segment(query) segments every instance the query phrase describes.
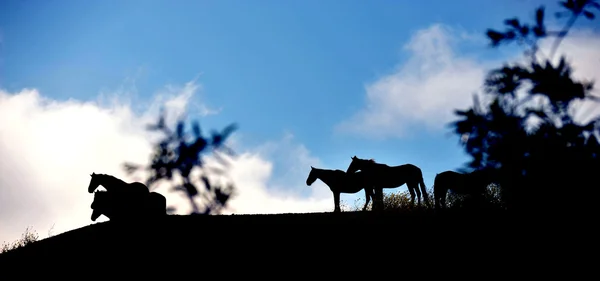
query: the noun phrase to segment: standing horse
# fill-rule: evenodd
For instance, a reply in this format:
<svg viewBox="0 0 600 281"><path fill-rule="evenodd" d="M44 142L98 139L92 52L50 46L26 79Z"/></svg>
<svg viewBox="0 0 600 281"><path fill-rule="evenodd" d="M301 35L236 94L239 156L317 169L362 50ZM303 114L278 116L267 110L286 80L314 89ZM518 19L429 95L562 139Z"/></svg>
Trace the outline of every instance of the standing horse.
<svg viewBox="0 0 600 281"><path fill-rule="evenodd" d="M376 162L372 159L363 159L353 156L352 161L346 171L349 175L359 170L365 173L370 183L373 186L375 195L374 202L378 200L379 208L383 208L383 188L396 188L406 184L411 196L411 204L414 205L415 197L415 192L418 199L418 204L421 204L421 193L423 193L425 201L429 206L430 202L423 179L422 172L420 168L412 164L406 164L395 166L390 166ZM419 191L419 184L421 189Z"/></svg>
<svg viewBox="0 0 600 281"><path fill-rule="evenodd" d="M363 212L373 196L373 192L372 188L368 186L363 173L357 172L359 173L348 174L341 170L335 170L315 168L311 166L311 170L305 183L310 187L318 178L329 187L334 196L334 212L341 212L340 205L340 194L343 193L353 194L358 192L363 188L365 191L366 202L363 208Z"/></svg>
<svg viewBox="0 0 600 281"><path fill-rule="evenodd" d="M138 182L128 183L111 175L103 174L98 174L92 173L90 182L88 188L88 192L93 193L101 184L108 192L116 192L121 193L124 195L136 197L137 196L147 195L149 191L148 187L142 183Z"/></svg>
<svg viewBox="0 0 600 281"><path fill-rule="evenodd" d="M441 207L446 208L446 197L448 190L449 190L456 194L463 195L469 195L474 199L482 199L490 182L488 178L484 176L481 172L475 172L467 174L451 171L446 171L436 174L434 181L434 192L435 208L438 209Z"/></svg>

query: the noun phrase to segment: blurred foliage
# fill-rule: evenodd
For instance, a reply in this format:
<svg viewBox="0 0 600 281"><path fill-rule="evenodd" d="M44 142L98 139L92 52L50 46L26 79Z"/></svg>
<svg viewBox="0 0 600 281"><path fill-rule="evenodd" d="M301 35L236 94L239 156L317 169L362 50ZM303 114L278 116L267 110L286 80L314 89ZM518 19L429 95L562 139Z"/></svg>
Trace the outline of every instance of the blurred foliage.
<svg viewBox="0 0 600 281"><path fill-rule="evenodd" d="M594 170L600 169L598 138L598 117L581 125L575 122L573 109L583 100L597 101L598 97L592 95L593 83L589 81L578 81L572 77L572 68L562 54L556 63L551 63L557 48L580 15L592 21L595 17L594 12L600 10L600 5L595 1L559 1L564 11L554 14L558 18L568 17L568 21L561 31L548 31L544 24L545 10L543 5L536 10L534 24L526 24L515 18L505 20L506 31L487 30L492 48L515 42L525 46L526 62L507 64L490 72L485 81L485 94L489 99L488 105L483 105L475 95L473 106L467 110L456 110L459 119L451 124L472 160L467 164L467 170L484 170L492 172L492 180L500 185L501 200L508 208L549 207L556 206L562 208L567 204L581 206L582 200L587 198L583 196L577 200L565 200L571 191L574 195L585 194L584 188L596 188ZM546 57L539 48L540 39L555 39L550 55Z"/></svg>
<svg viewBox="0 0 600 281"><path fill-rule="evenodd" d="M137 164L125 163L124 168L129 175L140 169L144 169L150 172L150 177L146 180L146 184L152 192L161 180L175 182L175 174L181 176L182 182L173 184L172 191L183 192L189 199L192 209L192 214L219 214L226 208L228 200L234 195L235 187L232 183L223 185L211 182L209 178L210 173L222 176L226 173L223 169L206 166L203 156L211 152L215 159L226 167L228 163L219 153L223 153L229 156L235 156L235 152L225 145L226 140L237 128L237 124L232 124L226 127L220 132L212 131L210 136L203 136L199 122L193 121L191 125L191 133L186 131L185 120L181 119L176 122L175 129L169 128L165 120L165 112L163 109L157 123L147 127L148 130L161 132L163 137L154 147L154 151L149 165L145 167ZM201 171L200 176L194 178L193 173L195 168ZM170 213L176 212L175 207L171 206L166 210ZM201 199L202 207L197 203L196 199Z"/></svg>
<svg viewBox="0 0 600 281"><path fill-rule="evenodd" d="M4 243L0 249L0 253L2 253L10 251L18 248L23 247L38 240L39 236L36 232L27 227L25 231L22 235L21 238L11 243L2 242Z"/></svg>

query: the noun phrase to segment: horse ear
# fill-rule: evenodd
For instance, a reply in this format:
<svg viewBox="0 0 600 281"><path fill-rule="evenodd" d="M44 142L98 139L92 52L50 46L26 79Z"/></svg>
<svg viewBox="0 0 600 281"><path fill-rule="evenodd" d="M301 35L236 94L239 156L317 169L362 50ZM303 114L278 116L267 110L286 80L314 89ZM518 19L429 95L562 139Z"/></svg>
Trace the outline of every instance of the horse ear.
<svg viewBox="0 0 600 281"><path fill-rule="evenodd" d="M315 169L314 168L311 164L311 169Z"/></svg>

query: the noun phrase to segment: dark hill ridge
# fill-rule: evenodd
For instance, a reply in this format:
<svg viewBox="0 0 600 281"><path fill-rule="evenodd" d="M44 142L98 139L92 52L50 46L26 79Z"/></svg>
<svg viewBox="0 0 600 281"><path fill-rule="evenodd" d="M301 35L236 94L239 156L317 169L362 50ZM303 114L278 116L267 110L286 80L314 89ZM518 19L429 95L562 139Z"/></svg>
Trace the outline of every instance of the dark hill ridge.
<svg viewBox="0 0 600 281"><path fill-rule="evenodd" d="M225 261L232 255L248 262L258 262L263 255L280 260L303 260L302 256L337 258L358 258L365 255L370 256L385 252L390 253L421 252L427 255L445 253L460 249L463 253L483 251L496 254L507 253L516 247L545 243L557 235L562 226L555 219L551 225L539 219L525 218L499 211L469 212L448 211L442 214L428 211L406 213L400 212L377 213L369 212L319 213L262 215L228 215L212 216L192 215L186 216L170 215L161 220L153 222L142 221L128 224L112 222L97 223L47 238L11 252L0 255L0 267L24 262L28 264L58 262L62 264L100 259L108 256L122 261L145 260L158 261L167 257L195 256L198 263L211 264L213 260Z"/></svg>

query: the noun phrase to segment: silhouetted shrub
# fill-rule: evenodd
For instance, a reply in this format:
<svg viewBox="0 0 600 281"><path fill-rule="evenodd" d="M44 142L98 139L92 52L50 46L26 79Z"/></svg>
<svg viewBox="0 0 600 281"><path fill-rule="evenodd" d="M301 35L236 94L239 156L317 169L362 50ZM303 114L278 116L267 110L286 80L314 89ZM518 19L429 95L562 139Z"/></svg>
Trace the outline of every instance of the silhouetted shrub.
<svg viewBox="0 0 600 281"><path fill-rule="evenodd" d="M411 202L410 193L407 191L397 191L399 192L385 193L384 191L383 200L383 209L386 211L409 211L415 208L426 209L430 209L427 204L423 203L419 206L416 202L414 206L411 206ZM353 207L346 204L341 204L343 211L361 211L365 201L365 199L359 198L354 201ZM373 200L367 206L366 211L372 211ZM427 190L428 194L433 194L433 190Z"/></svg>
<svg viewBox="0 0 600 281"><path fill-rule="evenodd" d="M9 243L3 242L3 244L0 250L0 253L2 253L10 251L18 248L23 247L38 240L39 236L36 231L32 231L28 226L25 231L22 235L21 238L11 243Z"/></svg>
<svg viewBox="0 0 600 281"><path fill-rule="evenodd" d="M504 205L501 199L501 192L500 187L496 184L490 184L486 189L483 198L482 197L483 202L473 202L469 195L462 195L456 194L451 191L448 191L447 198L447 204L448 208L457 209L462 209L469 208L473 207L473 204L479 204L474 207L481 208L485 208L504 209Z"/></svg>
<svg viewBox="0 0 600 281"><path fill-rule="evenodd" d="M202 133L200 125L197 121L192 122L192 133L185 132L185 119L180 119L176 124L174 130L168 127L165 120L165 113L163 109L156 124L148 126L148 130L162 132L163 138L154 147L154 153L148 166L144 167L140 165L129 163L124 163L124 169L130 174L140 169L145 169L151 172L146 184L151 192L161 180L165 180L176 184L172 187L172 191L184 192L187 196L192 207L192 214L220 214L225 207L228 201L234 194L235 188L233 183L225 184L215 184L209 180L210 173L217 174L223 176L224 170L211 167L206 167L202 156L210 152L222 164L227 166L227 161L219 153L223 153L228 156L235 156L233 150L224 145L226 140L233 131L237 129L237 124L230 124L220 132L212 131L211 137L205 137ZM201 170L201 175L196 178L191 174L195 168ZM175 183L175 175L181 176L181 183ZM173 213L176 209L172 206L168 208L169 213ZM202 201L202 207L197 204L196 197Z"/></svg>
<svg viewBox="0 0 600 281"><path fill-rule="evenodd" d="M544 24L544 6L536 9L534 25L528 25L515 18L505 20L507 27L505 31L488 30L487 34L493 47L514 42L526 45L527 62L507 64L490 72L485 81L485 92L490 99L490 103L482 105L475 95L473 108L456 112L460 119L451 125L472 158L468 166L468 170L486 170L492 172L492 180L500 185L502 203L509 208L527 208L539 206L565 208L565 204L575 206L583 200L564 200L565 190L576 190L595 187L594 173L589 172L600 168L598 139L598 118L586 124L578 124L574 121L572 107L575 101L599 99L591 94L593 82L574 80L571 75L572 69L563 55L557 63L551 63L557 48L577 18L583 14L587 19L594 19L593 9L599 10L600 6L596 1L578 0L560 1L565 12L557 13L557 17L571 16L562 31L548 31ZM538 45L541 38L556 38L549 57L545 57ZM576 194L585 194L584 190Z"/></svg>
<svg viewBox="0 0 600 281"><path fill-rule="evenodd" d="M420 210L433 210L434 206L427 206L426 204L411 206L410 200L410 193L407 191L397 191L399 192L384 193L384 210L389 211L404 211L408 212L417 208ZM498 185L492 184L486 189L483 203L485 207L499 209L503 208L500 196L500 189ZM449 191L447 195L447 207L455 209L465 208L469 206L469 197L466 195L459 195ZM350 206L344 202L341 203L342 211L361 211L364 204L365 199L359 198L354 201L353 206ZM367 207L367 211L372 211L372 200ZM432 188L427 190L428 194L434 194Z"/></svg>

